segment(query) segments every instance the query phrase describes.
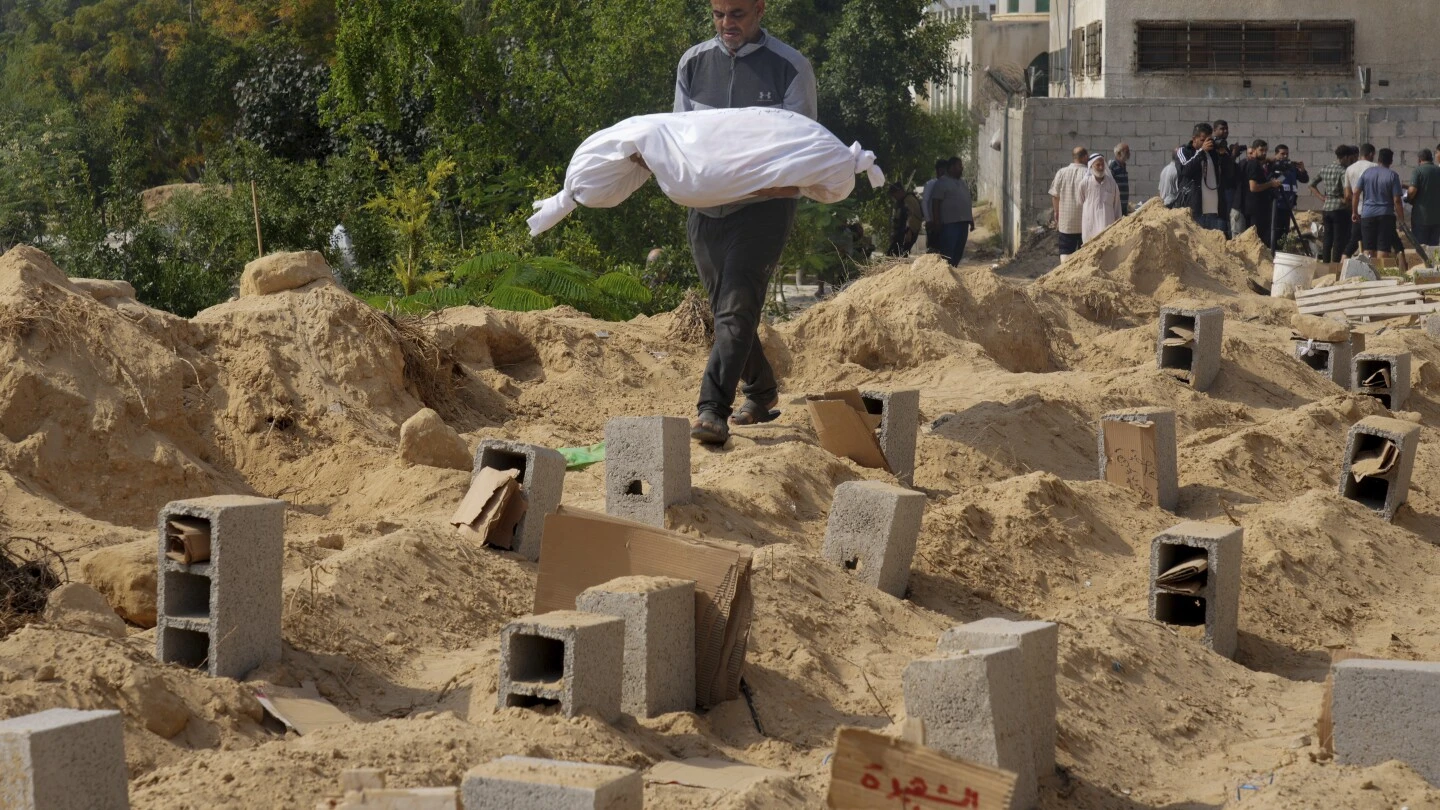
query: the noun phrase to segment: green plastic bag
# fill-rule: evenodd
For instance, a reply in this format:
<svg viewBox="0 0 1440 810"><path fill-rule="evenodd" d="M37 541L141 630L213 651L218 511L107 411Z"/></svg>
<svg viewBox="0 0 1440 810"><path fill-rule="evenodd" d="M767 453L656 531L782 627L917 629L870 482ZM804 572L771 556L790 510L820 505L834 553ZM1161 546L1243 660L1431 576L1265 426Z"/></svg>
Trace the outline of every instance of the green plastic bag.
<svg viewBox="0 0 1440 810"><path fill-rule="evenodd" d="M582 470L594 464L605 460L605 443L604 441L585 447L560 448L559 452L565 457L567 463L566 470Z"/></svg>

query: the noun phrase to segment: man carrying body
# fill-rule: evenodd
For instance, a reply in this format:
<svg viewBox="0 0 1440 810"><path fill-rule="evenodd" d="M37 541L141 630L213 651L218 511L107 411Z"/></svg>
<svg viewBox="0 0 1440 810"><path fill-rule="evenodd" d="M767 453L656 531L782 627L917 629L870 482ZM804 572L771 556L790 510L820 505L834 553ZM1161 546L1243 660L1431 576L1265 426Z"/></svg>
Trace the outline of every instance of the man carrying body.
<svg viewBox="0 0 1440 810"><path fill-rule="evenodd" d="M769 421L777 416L778 384L758 338L758 326L770 278L785 246L796 212L798 188L778 188L761 191L754 198L711 209L691 209L688 221L688 239L713 312L715 338L702 381L692 436L703 443L722 445L729 439L728 417L739 426ZM818 99L813 68L801 54L768 34L761 26L766 0L710 0L717 37L690 48L681 59L677 72L675 112L753 106L782 108L816 119ZM744 404L731 417L736 388L743 382Z"/></svg>
<svg viewBox="0 0 1440 810"><path fill-rule="evenodd" d="M1343 144L1335 149L1336 160L1322 168L1318 175L1310 184L1314 193L1322 202L1322 214L1324 229L1324 238L1320 261L1324 263L1339 263L1349 241L1351 226L1351 213L1345 199L1345 170L1358 156L1353 147Z"/></svg>
<svg viewBox="0 0 1440 810"><path fill-rule="evenodd" d="M1396 216L1403 211L1404 188L1397 173L1390 169L1394 153L1389 149L1381 149L1378 153L1379 164L1369 169L1362 175L1358 186L1352 196L1352 222L1359 222L1362 241L1367 250L1372 250L1381 264L1400 248L1396 235Z"/></svg>
<svg viewBox="0 0 1440 810"><path fill-rule="evenodd" d="M1077 192L1087 173L1088 149L1082 145L1072 149L1072 163L1059 170L1053 180L1049 192L1052 198L1053 208L1051 224L1058 229L1058 252L1062 262L1081 247L1083 209Z"/></svg>
<svg viewBox="0 0 1440 810"><path fill-rule="evenodd" d="M957 156L950 159L946 176L938 179L931 196L931 210L926 212L933 229L937 234L939 251L953 267L962 259L970 232L974 230L974 226L971 194L963 179L963 160Z"/></svg>
<svg viewBox="0 0 1440 810"><path fill-rule="evenodd" d="M1420 165L1413 172L1406 200L1412 204L1412 235L1420 246L1440 245L1440 168L1434 163L1434 153L1428 149L1422 149L1419 154Z"/></svg>
<svg viewBox="0 0 1440 810"><path fill-rule="evenodd" d="M1131 155L1130 147L1123 142L1116 145L1114 149L1114 160L1110 161L1108 168L1110 176L1114 179L1120 191L1120 199L1122 216L1130 214L1128 168L1128 161Z"/></svg>

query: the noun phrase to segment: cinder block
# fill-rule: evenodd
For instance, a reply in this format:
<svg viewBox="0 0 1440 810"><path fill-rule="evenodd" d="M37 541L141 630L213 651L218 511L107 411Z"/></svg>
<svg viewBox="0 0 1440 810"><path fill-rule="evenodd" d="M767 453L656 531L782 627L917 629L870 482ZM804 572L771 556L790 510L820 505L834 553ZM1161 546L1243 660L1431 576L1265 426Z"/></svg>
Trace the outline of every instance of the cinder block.
<svg viewBox="0 0 1440 810"><path fill-rule="evenodd" d="M1350 659L1333 666L1332 718L1335 755L1340 764L1366 767L1396 760L1406 763L1435 787L1440 787L1440 713L1436 709L1436 695L1440 693L1440 662Z"/></svg>
<svg viewBox="0 0 1440 810"><path fill-rule="evenodd" d="M1204 643L1217 653L1228 658L1233 657L1237 642L1240 584L1243 544L1243 528L1236 526L1187 521L1160 533L1152 539L1149 590L1149 610L1151 619L1164 624L1204 627ZM1183 563L1204 558L1207 566L1188 583L1158 584L1160 575Z"/></svg>
<svg viewBox="0 0 1440 810"><path fill-rule="evenodd" d="M157 654L158 660L206 670L211 676L243 679L252 669L280 659L285 501L234 495L226 495L171 502L159 514L159 573L157 591ZM173 518L192 518L208 522L210 534L210 560L187 565L167 557L167 523Z"/></svg>
<svg viewBox="0 0 1440 810"><path fill-rule="evenodd" d="M1295 342L1295 357L1348 391L1351 389L1352 359L1352 347L1349 341L1338 343L1311 341Z"/></svg>
<svg viewBox="0 0 1440 810"><path fill-rule="evenodd" d="M679 417L653 416L613 418L605 426L605 485L607 514L664 528L667 507L689 501L691 496L690 439L688 421Z"/></svg>
<svg viewBox="0 0 1440 810"><path fill-rule="evenodd" d="M663 577L631 576L616 579L583 591L576 601L577 610L624 619L624 641L622 693L622 709L633 716L647 718L671 712L692 711L695 707L695 585L693 581Z"/></svg>
<svg viewBox="0 0 1440 810"><path fill-rule="evenodd" d="M558 451L541 446L501 440L482 440L476 451L474 466L475 475L485 467L501 470L520 469L519 480L527 499L527 511L514 530L514 550L532 562L539 560L545 517L555 512L560 505L563 494L566 460Z"/></svg>
<svg viewBox="0 0 1440 810"><path fill-rule="evenodd" d="M1354 500L1379 513L1384 520L1391 521L1400 505L1406 501L1421 431L1420 425L1406 421L1382 417L1368 417L1353 425L1349 433L1339 487L1341 496ZM1393 443L1398 452L1398 457L1388 471L1380 475L1368 476L1356 482L1351 467L1358 457L1382 449L1387 442Z"/></svg>
<svg viewBox="0 0 1440 810"><path fill-rule="evenodd" d="M1119 421L1137 423L1151 422L1155 425L1156 470L1158 506L1172 512L1177 508L1179 488L1178 479L1176 414L1173 410L1161 408L1138 408L1111 412L1103 415L1098 438L1099 479L1106 480L1108 461L1105 449L1103 423L1107 421Z"/></svg>
<svg viewBox="0 0 1440 810"><path fill-rule="evenodd" d="M339 805L334 805L334 810L460 810L459 790L454 787L426 788L386 789L381 788L347 792ZM317 810L329 810L332 806L328 801L317 804Z"/></svg>
<svg viewBox="0 0 1440 810"><path fill-rule="evenodd" d="M1011 807L1028 809L1036 804L1038 788L1029 730L1023 655L1017 646L971 650L951 655L938 654L911 661L902 677L906 717L923 720L927 746L944 753L1018 774Z"/></svg>
<svg viewBox="0 0 1440 810"><path fill-rule="evenodd" d="M852 571L862 581L897 598L903 598L908 586L910 568L923 515L925 496L921 493L877 481L850 481L836 487L821 552L825 559Z"/></svg>
<svg viewBox="0 0 1440 810"><path fill-rule="evenodd" d="M128 806L128 773L125 760L122 717L118 711L81 711L70 709L51 709L0 722L0 806L9 810L125 810Z"/></svg>
<svg viewBox="0 0 1440 810"><path fill-rule="evenodd" d="M1440 315L1431 314L1424 317L1424 328L1428 336L1436 340L1440 340ZM1436 113L1440 113L1439 109Z"/></svg>
<svg viewBox="0 0 1440 810"><path fill-rule="evenodd" d="M1205 391L1212 384L1220 368L1223 333L1223 310L1218 307L1195 309L1163 307L1160 314L1157 347L1157 364L1160 369L1168 370L1189 383L1194 390ZM1165 346L1165 340L1178 336L1170 331L1176 327L1194 332L1193 344L1185 346Z"/></svg>
<svg viewBox="0 0 1440 810"><path fill-rule="evenodd" d="M868 413L881 416L879 441L883 452L892 472L903 485L912 486L919 424L919 390L903 390L890 392L867 391L860 394Z"/></svg>
<svg viewBox="0 0 1440 810"><path fill-rule="evenodd" d="M466 773L462 785L464 810L640 810L643 806L643 782L639 772L628 768L513 756L507 756L475 767Z"/></svg>
<svg viewBox="0 0 1440 810"><path fill-rule="evenodd" d="M937 645L937 654L957 654L968 650L1004 647L1018 647L1021 654L1027 712L1027 721L1036 776L1042 779L1054 772L1056 736L1056 684L1058 660L1058 625L1052 622L1034 621L1013 621L992 617L951 628L942 634Z"/></svg>
<svg viewBox="0 0 1440 810"><path fill-rule="evenodd" d="M1411 366L1411 355L1407 352L1389 354L1365 352L1354 355L1352 377L1355 392L1374 396L1391 411L1404 409L1410 392ZM1391 386L1368 386L1364 383L1381 370L1389 371Z"/></svg>
<svg viewBox="0 0 1440 810"><path fill-rule="evenodd" d="M502 629L498 700L499 708L558 705L565 717L573 717L588 710L610 723L619 718L621 709L625 623L622 619L574 611L557 611L513 620Z"/></svg>

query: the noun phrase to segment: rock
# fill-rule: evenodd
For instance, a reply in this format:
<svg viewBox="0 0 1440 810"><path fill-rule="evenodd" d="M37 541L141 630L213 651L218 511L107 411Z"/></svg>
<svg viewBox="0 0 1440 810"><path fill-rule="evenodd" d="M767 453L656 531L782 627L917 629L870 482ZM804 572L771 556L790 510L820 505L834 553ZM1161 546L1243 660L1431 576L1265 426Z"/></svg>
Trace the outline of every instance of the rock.
<svg viewBox="0 0 1440 810"><path fill-rule="evenodd" d="M82 291L90 295L97 300L104 300L112 298L124 298L135 299L136 291L130 283L120 280L77 278L71 278L70 283Z"/></svg>
<svg viewBox="0 0 1440 810"><path fill-rule="evenodd" d="M157 622L156 594L157 548L154 540L141 540L97 550L82 557L79 564L80 577L102 595L114 611L124 620L144 628L154 627Z"/></svg>
<svg viewBox="0 0 1440 810"><path fill-rule="evenodd" d="M266 295L299 288L317 281L333 281L333 274L321 253L314 251L271 253L245 265L240 284L240 296Z"/></svg>
<svg viewBox="0 0 1440 810"><path fill-rule="evenodd" d="M125 623L116 614L101 594L89 585L73 582L62 585L51 592L48 597L44 615L47 622L69 629L85 631L120 639L127 637Z"/></svg>
<svg viewBox="0 0 1440 810"><path fill-rule="evenodd" d="M468 445L455 430L447 425L434 410L425 407L405 421L401 428L399 454L402 461L413 464L461 470L472 470L473 459Z"/></svg>
<svg viewBox="0 0 1440 810"><path fill-rule="evenodd" d="M148 730L164 738L168 739L180 733L188 723L190 712L184 701L172 692L163 677L151 670L135 668L120 687L120 701L129 713L139 718Z"/></svg>
<svg viewBox="0 0 1440 810"><path fill-rule="evenodd" d="M34 680L38 682L44 682L56 679L56 671L54 666L50 664L44 664L37 668L34 675Z"/></svg>
<svg viewBox="0 0 1440 810"><path fill-rule="evenodd" d="M1331 343L1343 343L1349 339L1350 331L1348 324L1312 315L1295 314L1292 318L1291 324L1293 332L1302 338Z"/></svg>
<svg viewBox="0 0 1440 810"><path fill-rule="evenodd" d="M343 536L337 533L333 533L320 536L315 542L318 547L335 550L343 550L345 545Z"/></svg>

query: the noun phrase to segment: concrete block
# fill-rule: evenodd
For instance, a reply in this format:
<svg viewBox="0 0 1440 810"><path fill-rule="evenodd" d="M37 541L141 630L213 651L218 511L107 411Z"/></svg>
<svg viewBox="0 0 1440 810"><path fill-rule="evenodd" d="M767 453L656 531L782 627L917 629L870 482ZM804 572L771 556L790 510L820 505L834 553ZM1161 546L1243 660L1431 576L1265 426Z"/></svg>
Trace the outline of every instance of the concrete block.
<svg viewBox="0 0 1440 810"><path fill-rule="evenodd" d="M1432 314L1424 317L1424 328L1428 336L1440 342L1440 315Z"/></svg>
<svg viewBox="0 0 1440 810"><path fill-rule="evenodd" d="M1157 346L1157 364L1160 369L1175 372L1196 390L1203 391L1209 388L1220 368L1223 333L1223 310L1218 307L1195 309L1163 307L1160 313ZM1169 330L1177 327L1193 331L1194 339L1190 346L1165 346L1164 340L1177 336Z"/></svg>
<svg viewBox="0 0 1440 810"><path fill-rule="evenodd" d="M618 719L621 711L625 622L618 618L571 611L557 611L516 619L503 628L501 637L498 700L499 708L558 705L564 717L573 717L585 711L592 711L609 723Z"/></svg>
<svg viewBox="0 0 1440 810"><path fill-rule="evenodd" d="M607 514L664 528L667 507L689 501L691 495L690 438L688 421L679 417L653 416L613 418L605 426L605 485Z"/></svg>
<svg viewBox="0 0 1440 810"><path fill-rule="evenodd" d="M70 709L51 709L0 722L0 806L9 810L125 810L128 806L128 772L125 759L122 716L116 711L81 711Z"/></svg>
<svg viewBox="0 0 1440 810"><path fill-rule="evenodd" d="M1409 352L1393 353L1376 353L1364 352L1353 356L1352 379L1355 391L1375 397L1390 411L1402 410L1407 402L1411 385L1411 356ZM1380 370L1388 370L1390 378L1390 386L1365 386L1365 382Z"/></svg>
<svg viewBox="0 0 1440 810"><path fill-rule="evenodd" d="M951 628L942 634L937 645L937 654L958 654L969 650L1002 647L1018 647L1021 653L1028 727L1036 776L1042 779L1054 772L1056 736L1056 684L1058 661L1058 625L1052 622L1034 621L1013 621L992 617Z"/></svg>
<svg viewBox="0 0 1440 810"><path fill-rule="evenodd" d="M1400 505L1406 501L1422 426L1411 422L1383 417L1367 417L1354 425L1349 432L1339 487L1341 496L1354 500L1379 513L1384 520L1391 521ZM1352 474L1352 466L1358 456L1382 448L1386 442L1393 443L1398 451L1398 457L1389 471L1383 474L1364 478L1357 482Z"/></svg>
<svg viewBox="0 0 1440 810"><path fill-rule="evenodd" d="M477 448L473 467L475 475L485 467L502 470L517 469L521 471L519 480L528 502L526 514L515 527L513 549L532 562L539 559L545 517L555 512L562 500L566 462L564 457L554 449L534 445L502 440L482 440Z"/></svg>
<svg viewBox="0 0 1440 810"><path fill-rule="evenodd" d="M643 784L640 772L628 768L513 756L506 756L475 767L466 773L462 785L462 793L465 810L640 810L643 806Z"/></svg>
<svg viewBox="0 0 1440 810"><path fill-rule="evenodd" d="M1029 729L1023 654L1018 647L977 649L951 655L938 654L911 661L902 677L906 717L923 720L927 746L943 753L1017 773L1017 780L1011 808L1030 808L1036 804L1038 789Z"/></svg>
<svg viewBox="0 0 1440 810"><path fill-rule="evenodd" d="M1366 767L1396 760L1406 763L1433 786L1440 787L1440 712L1436 711L1435 696L1440 693L1440 662L1350 659L1333 666L1332 718L1335 755L1340 764Z"/></svg>
<svg viewBox="0 0 1440 810"><path fill-rule="evenodd" d="M1204 627L1204 643L1217 653L1228 658L1233 657L1237 642L1240 583L1243 543L1243 528L1236 526L1187 521L1162 532L1152 539L1149 585L1149 611L1151 619L1164 624ZM1182 563L1199 558L1206 559L1207 569L1198 575L1198 590L1158 584L1156 580L1161 574Z"/></svg>
<svg viewBox="0 0 1440 810"><path fill-rule="evenodd" d="M585 590L576 600L577 609L582 612L617 617L624 620L623 676L621 706L624 711L638 718L648 718L671 712L693 711L695 707L695 585L693 581L662 577L633 576L619 578Z"/></svg>
<svg viewBox="0 0 1440 810"><path fill-rule="evenodd" d="M1312 341L1294 343L1295 357L1310 367L1346 390L1351 390L1352 358L1352 347L1349 341L1337 343Z"/></svg>
<svg viewBox="0 0 1440 810"><path fill-rule="evenodd" d="M1102 416L1101 428L1097 436L1099 464L1099 479L1105 480L1108 462L1105 450L1103 426L1104 421L1147 422L1155 424L1156 467L1158 506L1169 511L1174 511L1178 505L1178 473L1176 416L1173 410L1162 408L1139 408L1111 412Z"/></svg>
<svg viewBox="0 0 1440 810"><path fill-rule="evenodd" d="M836 487L822 547L822 555L826 560L852 571L858 579L897 598L903 598L908 586L911 565L925 505L925 496L921 493L877 481L850 481Z"/></svg>
<svg viewBox="0 0 1440 810"><path fill-rule="evenodd" d="M440 787L436 788L368 789L346 793L340 803L335 806L335 810L460 810L459 791L456 787ZM317 805L317 810L327 810L332 806L328 802Z"/></svg>
<svg viewBox="0 0 1440 810"><path fill-rule="evenodd" d="M206 670L211 676L243 679L252 669L280 659L285 501L245 496L227 495L171 502L159 511L159 574L157 588L157 657L160 661ZM167 523L173 518L194 518L208 523L210 534L210 560L187 565L167 557Z"/></svg>
<svg viewBox="0 0 1440 810"><path fill-rule="evenodd" d="M913 486L913 478L919 422L919 390L903 390L890 392L868 391L862 392L861 397L869 414L881 416L879 435L880 445L892 472L904 486Z"/></svg>

